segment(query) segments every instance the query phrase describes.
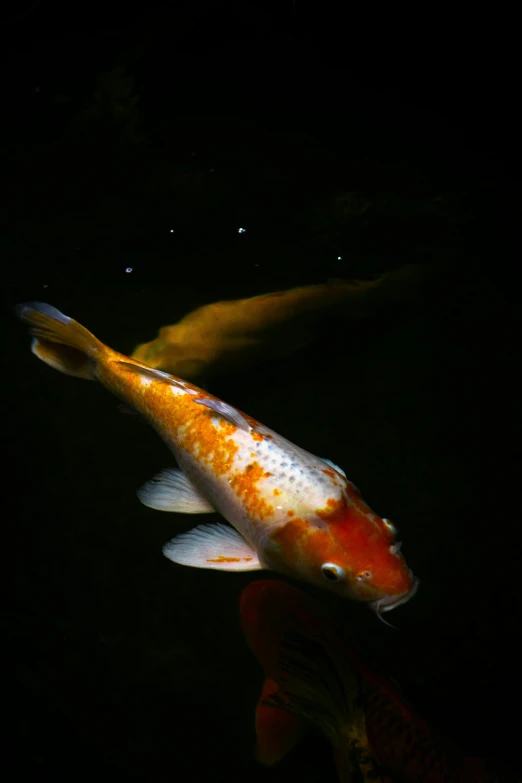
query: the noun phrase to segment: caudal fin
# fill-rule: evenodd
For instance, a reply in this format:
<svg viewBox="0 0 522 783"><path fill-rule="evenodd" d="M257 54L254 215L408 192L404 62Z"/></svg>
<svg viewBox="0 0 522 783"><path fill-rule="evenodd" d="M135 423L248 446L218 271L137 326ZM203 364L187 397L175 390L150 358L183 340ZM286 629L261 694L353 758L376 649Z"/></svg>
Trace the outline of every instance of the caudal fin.
<svg viewBox="0 0 522 783"><path fill-rule="evenodd" d="M33 337L32 352L40 359L52 367L66 374L85 379L95 379L96 355L104 348L103 344L84 327L49 304L38 302L19 304L16 309L16 313L19 318L30 326L30 333Z"/></svg>
<svg viewBox="0 0 522 783"><path fill-rule="evenodd" d="M264 683L256 709L256 757L259 762L267 766L271 766L287 755L298 743L303 738L308 726L300 715L280 708L279 703L285 704L285 695L280 693L279 686L268 677ZM271 697L276 698L279 693L278 706L271 706L265 701Z"/></svg>

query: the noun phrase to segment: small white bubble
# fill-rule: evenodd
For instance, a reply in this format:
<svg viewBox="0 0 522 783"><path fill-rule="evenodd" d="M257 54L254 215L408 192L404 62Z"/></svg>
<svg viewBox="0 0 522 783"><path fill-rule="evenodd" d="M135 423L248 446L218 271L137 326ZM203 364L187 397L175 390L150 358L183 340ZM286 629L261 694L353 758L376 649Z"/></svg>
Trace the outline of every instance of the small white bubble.
<svg viewBox="0 0 522 783"><path fill-rule="evenodd" d="M338 260L342 260L342 256L338 256L337 259Z"/></svg>
<svg viewBox="0 0 522 783"><path fill-rule="evenodd" d="M48 284L43 284L43 288L47 288L48 286Z"/></svg>
<svg viewBox="0 0 522 783"><path fill-rule="evenodd" d="M125 270L126 273L132 273L133 269L132 267L127 267Z"/></svg>
<svg viewBox="0 0 522 783"><path fill-rule="evenodd" d="M241 234L246 232L246 229L242 227L239 227L237 232Z"/></svg>
<svg viewBox="0 0 522 783"><path fill-rule="evenodd" d="M176 231L174 229L170 229L170 233L172 234Z"/></svg>

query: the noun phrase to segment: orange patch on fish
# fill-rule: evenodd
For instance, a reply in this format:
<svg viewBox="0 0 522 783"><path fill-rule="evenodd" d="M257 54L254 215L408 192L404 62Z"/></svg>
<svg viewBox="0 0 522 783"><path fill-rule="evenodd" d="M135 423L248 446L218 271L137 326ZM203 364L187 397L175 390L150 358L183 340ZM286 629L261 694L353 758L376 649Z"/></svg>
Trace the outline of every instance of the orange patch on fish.
<svg viewBox="0 0 522 783"><path fill-rule="evenodd" d="M326 507L322 509L316 509L317 516L331 523L342 521L346 521L347 516L352 510L348 504L349 503L343 493L338 499L328 498L326 502Z"/></svg>
<svg viewBox="0 0 522 783"><path fill-rule="evenodd" d="M335 532L336 539L342 546L346 545L352 550L364 552L374 541L382 538L382 527L373 513L364 502L354 503L343 495L337 500L330 498L326 501L326 507L322 509L316 509L317 516L327 522Z"/></svg>
<svg viewBox="0 0 522 783"><path fill-rule="evenodd" d="M363 523L371 528L376 532L382 533L383 526L379 524L376 516L358 494L348 498L343 491L339 499L327 498L325 508L315 510L316 515L330 524L355 524L356 522Z"/></svg>
<svg viewBox="0 0 522 783"><path fill-rule="evenodd" d="M330 477L333 481L336 486L339 483L335 480L339 477L333 469L328 468L326 469L322 469L322 472Z"/></svg>
<svg viewBox="0 0 522 783"><path fill-rule="evenodd" d="M250 518L262 519L274 513L274 507L267 502L259 493L257 486L259 480L266 477L265 471L256 460L246 467L244 471L236 472L230 480L230 486L241 500L246 508L247 514Z"/></svg>
<svg viewBox="0 0 522 783"><path fill-rule="evenodd" d="M301 558L305 553L305 545L311 533L311 529L309 523L305 520L298 517L295 517L282 526L276 529L271 533L270 538L277 543L280 550L285 551L289 547ZM331 547L331 537L328 530L320 530L316 528L313 531L314 550L318 553L320 561L325 562L330 559Z"/></svg>
<svg viewBox="0 0 522 783"><path fill-rule="evenodd" d="M209 463L216 476L230 471L238 448L232 437L237 430L236 426L219 417L219 425L214 424L215 412L194 402L193 397L187 394L181 394L176 397L176 404L172 406L172 393L170 384L160 382L149 386L141 391L149 412L159 421L172 430L177 430L179 434L179 447L184 449L204 463Z"/></svg>
<svg viewBox="0 0 522 783"><path fill-rule="evenodd" d="M224 563L245 562L250 562L254 559L252 557L242 558L220 556L217 558L211 559L207 559L207 563Z"/></svg>
<svg viewBox="0 0 522 783"><path fill-rule="evenodd" d="M273 489L273 494L274 496L278 496L282 494L280 490L276 488Z"/></svg>

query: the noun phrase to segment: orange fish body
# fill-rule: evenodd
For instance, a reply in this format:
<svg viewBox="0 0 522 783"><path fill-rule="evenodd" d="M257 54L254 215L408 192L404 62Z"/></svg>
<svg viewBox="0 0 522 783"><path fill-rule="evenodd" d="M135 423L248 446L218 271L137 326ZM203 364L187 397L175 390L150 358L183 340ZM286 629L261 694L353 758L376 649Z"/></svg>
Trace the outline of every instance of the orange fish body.
<svg viewBox="0 0 522 783"><path fill-rule="evenodd" d="M264 763L273 763L294 747L305 730L305 721L317 725L332 743L340 782L360 779L385 783L518 783L521 778L509 770L500 772L501 764L472 757L466 757L419 716L400 694L396 686L365 664L344 633L338 631L333 620L321 605L300 590L277 580L257 580L243 590L240 600L241 624L248 644L264 671L266 678L256 711L257 758ZM287 715L286 722L276 715L277 708Z"/></svg>
<svg viewBox="0 0 522 783"><path fill-rule="evenodd" d="M176 458L179 468L164 471L141 488L137 494L144 504L160 510L188 513L219 512L232 526L205 524L175 538L164 547L164 554L176 563L197 567L230 570L271 569L334 591L345 597L368 603L379 614L411 598L418 584L403 559L391 523L375 514L340 469L300 448L247 415L192 384L142 364L105 346L82 326L47 304L33 303L19 306L18 316L32 327L34 353L43 361L66 374L97 380L141 413L161 436Z"/></svg>

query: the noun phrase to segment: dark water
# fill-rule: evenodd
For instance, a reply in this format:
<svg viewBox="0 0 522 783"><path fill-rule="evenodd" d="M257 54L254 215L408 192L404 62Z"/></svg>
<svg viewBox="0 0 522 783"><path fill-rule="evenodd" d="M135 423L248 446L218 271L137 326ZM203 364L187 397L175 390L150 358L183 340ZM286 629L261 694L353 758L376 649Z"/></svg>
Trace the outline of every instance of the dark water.
<svg viewBox="0 0 522 783"><path fill-rule="evenodd" d="M46 300L89 327L102 341L125 353L202 304L339 278L370 278L407 263L434 264L439 274L419 300L366 321L323 320L312 344L289 357L216 379L211 390L308 450L341 464L373 508L399 526L407 560L422 582L416 598L393 613L399 632L386 628L361 606L345 604L345 618L371 659L396 679L421 712L470 753L496 756L518 765L518 712L520 701L520 317L515 220L521 209L507 132L493 137L475 123L477 105L435 89L434 72L426 70L424 94L396 62L395 73L407 96L401 101L383 68L366 69L333 56L338 40L325 18L302 20L289 40L286 14L251 4L223 19L221 7L210 2L171 10L161 5L128 19L117 5L83 23L65 16L65 32L44 6L13 26L8 52L12 71L3 146L9 207L3 231L5 416L4 543L7 721L18 778L47 774L87 781L94 775L161 780L177 776L230 781L336 780L329 748L321 740L303 745L277 767L267 771L254 761L254 708L263 677L239 629L238 597L253 577L181 568L163 558L160 547L194 521L145 509L134 490L171 460L165 446L138 418L122 415L115 400L102 387L57 374L30 355L27 332L11 313L16 301Z"/></svg>

